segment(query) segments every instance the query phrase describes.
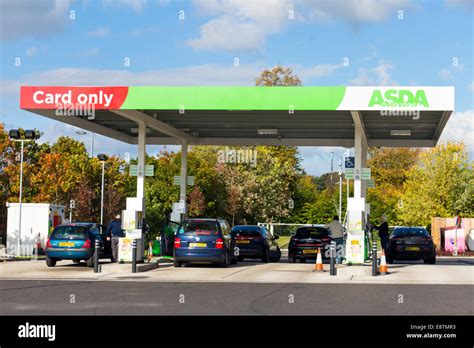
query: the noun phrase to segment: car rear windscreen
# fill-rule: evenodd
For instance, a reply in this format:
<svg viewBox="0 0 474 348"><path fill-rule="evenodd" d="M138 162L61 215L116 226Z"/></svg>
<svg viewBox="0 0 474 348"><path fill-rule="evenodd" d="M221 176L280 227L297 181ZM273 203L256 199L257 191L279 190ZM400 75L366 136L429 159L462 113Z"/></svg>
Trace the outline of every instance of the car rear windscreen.
<svg viewBox="0 0 474 348"><path fill-rule="evenodd" d="M218 235L219 229L217 221L210 221L194 220L192 221L186 221L183 226L179 229L178 234L183 235L206 235L210 236L214 235Z"/></svg>
<svg viewBox="0 0 474 348"><path fill-rule="evenodd" d="M395 236L419 236L428 237L430 236L426 229L422 228L395 228L393 232L394 237Z"/></svg>
<svg viewBox="0 0 474 348"><path fill-rule="evenodd" d="M51 238L56 239L83 239L87 237L87 233L88 227L82 226L60 226L56 227L51 236Z"/></svg>
<svg viewBox="0 0 474 348"><path fill-rule="evenodd" d="M262 237L260 230L252 229L234 229L236 230L232 230L232 235L236 236L251 237Z"/></svg>
<svg viewBox="0 0 474 348"><path fill-rule="evenodd" d="M329 235L329 231L321 227L301 227L303 228L298 228L296 232L296 237L301 238L321 238Z"/></svg>

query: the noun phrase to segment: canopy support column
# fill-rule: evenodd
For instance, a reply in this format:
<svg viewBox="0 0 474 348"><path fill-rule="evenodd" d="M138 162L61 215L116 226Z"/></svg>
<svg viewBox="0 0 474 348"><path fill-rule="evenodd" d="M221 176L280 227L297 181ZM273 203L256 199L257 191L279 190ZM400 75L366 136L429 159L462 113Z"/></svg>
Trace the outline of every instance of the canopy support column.
<svg viewBox="0 0 474 348"><path fill-rule="evenodd" d="M146 124L141 121L137 121L138 127L138 164L137 187L137 199L141 205L141 209L144 219L145 215L145 197L144 193L145 173L145 168L146 146Z"/></svg>
<svg viewBox="0 0 474 348"><path fill-rule="evenodd" d="M188 144L186 140L181 140L181 162L180 185L180 205L182 209L181 220L187 217L188 211L186 200L187 175L187 160Z"/></svg>

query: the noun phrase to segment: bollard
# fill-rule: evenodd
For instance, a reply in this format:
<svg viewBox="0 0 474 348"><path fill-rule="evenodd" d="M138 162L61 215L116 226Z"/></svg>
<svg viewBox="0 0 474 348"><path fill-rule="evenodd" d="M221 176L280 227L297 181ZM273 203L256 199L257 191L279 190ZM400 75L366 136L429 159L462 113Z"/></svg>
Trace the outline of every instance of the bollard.
<svg viewBox="0 0 474 348"><path fill-rule="evenodd" d="M372 250L372 276L377 276L378 271L377 270L377 242L374 241L373 243Z"/></svg>
<svg viewBox="0 0 474 348"><path fill-rule="evenodd" d="M137 239L133 239L132 242L132 273L136 273L137 271L136 258L137 260Z"/></svg>
<svg viewBox="0 0 474 348"><path fill-rule="evenodd" d="M94 273L99 273L99 257L100 241L97 239L95 239L95 243L94 258Z"/></svg>
<svg viewBox="0 0 474 348"><path fill-rule="evenodd" d="M333 276L337 275L337 271L335 266L336 254L336 243L333 241L332 240L330 247L330 275Z"/></svg>

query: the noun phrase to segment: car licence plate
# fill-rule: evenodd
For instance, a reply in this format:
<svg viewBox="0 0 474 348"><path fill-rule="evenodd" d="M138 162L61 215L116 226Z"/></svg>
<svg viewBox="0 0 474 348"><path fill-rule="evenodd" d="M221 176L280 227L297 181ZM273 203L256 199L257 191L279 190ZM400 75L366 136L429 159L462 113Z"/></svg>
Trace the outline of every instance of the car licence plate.
<svg viewBox="0 0 474 348"><path fill-rule="evenodd" d="M75 245L75 243L73 242L60 242L57 244L61 247L74 247Z"/></svg>
<svg viewBox="0 0 474 348"><path fill-rule="evenodd" d="M307 254L316 254L318 251L314 249L307 249L302 251L304 252L302 253Z"/></svg>
<svg viewBox="0 0 474 348"><path fill-rule="evenodd" d="M237 240L237 243L240 244L249 244L250 242L250 240Z"/></svg>
<svg viewBox="0 0 474 348"><path fill-rule="evenodd" d="M191 243L189 244L191 248L196 247L198 248L207 247L207 244L205 243Z"/></svg>
<svg viewBox="0 0 474 348"><path fill-rule="evenodd" d="M405 250L408 251L420 251L420 247L406 247Z"/></svg>

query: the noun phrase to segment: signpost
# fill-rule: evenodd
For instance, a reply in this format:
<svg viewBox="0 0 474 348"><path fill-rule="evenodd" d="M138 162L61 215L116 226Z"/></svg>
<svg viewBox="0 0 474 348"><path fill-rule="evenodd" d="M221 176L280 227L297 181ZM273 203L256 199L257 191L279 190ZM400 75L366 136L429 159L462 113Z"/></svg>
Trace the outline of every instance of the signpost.
<svg viewBox="0 0 474 348"><path fill-rule="evenodd" d="M187 183L185 183L189 186L193 186L195 183L195 177L193 176L187 176ZM173 185L175 186L179 186L180 184L180 176L174 176L173 179Z"/></svg>
<svg viewBox="0 0 474 348"><path fill-rule="evenodd" d="M347 169L348 168L354 168L355 166L355 157L345 157L345 163L344 167Z"/></svg>
<svg viewBox="0 0 474 348"><path fill-rule="evenodd" d="M372 179L371 178L371 169L369 168L361 168L361 179L366 180Z"/></svg>
<svg viewBox="0 0 474 348"><path fill-rule="evenodd" d="M129 175L132 176L138 176L140 172L140 169L138 165L130 165ZM154 166L152 165L145 165L145 176L151 177L149 176L154 176Z"/></svg>
<svg viewBox="0 0 474 348"><path fill-rule="evenodd" d="M351 168L346 168L345 175L346 179L354 179L355 171L355 169Z"/></svg>

